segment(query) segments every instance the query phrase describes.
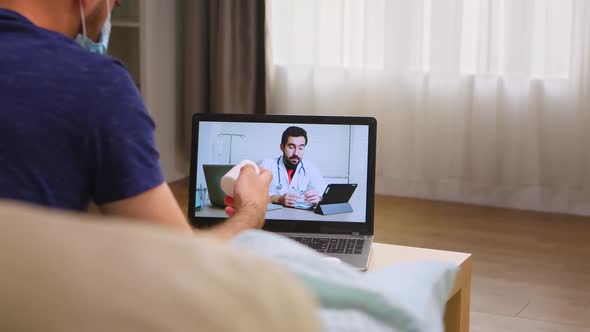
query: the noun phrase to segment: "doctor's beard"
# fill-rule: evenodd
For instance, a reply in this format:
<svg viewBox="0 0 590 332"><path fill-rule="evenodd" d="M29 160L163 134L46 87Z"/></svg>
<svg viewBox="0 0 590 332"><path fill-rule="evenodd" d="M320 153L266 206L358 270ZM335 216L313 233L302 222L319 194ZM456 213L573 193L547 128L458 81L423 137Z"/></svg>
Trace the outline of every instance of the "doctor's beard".
<svg viewBox="0 0 590 332"><path fill-rule="evenodd" d="M286 169L296 169L298 165L301 160L300 158L296 156L291 156L293 157L288 158L288 161L285 166L288 168Z"/></svg>

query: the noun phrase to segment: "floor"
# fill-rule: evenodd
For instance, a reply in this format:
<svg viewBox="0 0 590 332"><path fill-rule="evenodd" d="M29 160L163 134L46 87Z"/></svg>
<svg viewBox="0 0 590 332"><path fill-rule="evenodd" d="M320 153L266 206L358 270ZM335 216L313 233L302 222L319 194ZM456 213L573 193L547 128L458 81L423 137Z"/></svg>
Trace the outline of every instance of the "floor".
<svg viewBox="0 0 590 332"><path fill-rule="evenodd" d="M531 331L550 332L590 332L590 218L553 214L549 214L402 198L378 196L376 202L375 234L377 242L473 253L473 263L471 332ZM170 185L184 209L187 204L187 180Z"/></svg>
<svg viewBox="0 0 590 332"><path fill-rule="evenodd" d="M590 331L590 218L480 207L459 204L380 196L376 200L376 219L375 232L377 241L388 243L473 253L472 308L471 331L478 332L525 331L569 331L573 332Z"/></svg>

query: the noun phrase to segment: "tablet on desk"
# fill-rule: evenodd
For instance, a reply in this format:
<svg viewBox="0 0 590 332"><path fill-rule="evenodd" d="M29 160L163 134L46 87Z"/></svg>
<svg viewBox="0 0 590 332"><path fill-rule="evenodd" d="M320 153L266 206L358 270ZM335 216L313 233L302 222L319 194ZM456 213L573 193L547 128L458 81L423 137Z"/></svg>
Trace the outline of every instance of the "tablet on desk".
<svg viewBox="0 0 590 332"><path fill-rule="evenodd" d="M299 201L293 206L290 208L305 210L315 211L319 205L346 203L350 200L350 199L358 185L356 184L329 184L322 195L322 199L318 205L316 206L303 200Z"/></svg>
<svg viewBox="0 0 590 332"><path fill-rule="evenodd" d="M352 206L348 203L358 185L359 184L329 184L324 193L320 202L314 210L315 214L327 215L347 213L353 212Z"/></svg>
<svg viewBox="0 0 590 332"><path fill-rule="evenodd" d="M325 190L320 203L321 205L328 204L347 203L352 196L358 185L356 184L329 184Z"/></svg>

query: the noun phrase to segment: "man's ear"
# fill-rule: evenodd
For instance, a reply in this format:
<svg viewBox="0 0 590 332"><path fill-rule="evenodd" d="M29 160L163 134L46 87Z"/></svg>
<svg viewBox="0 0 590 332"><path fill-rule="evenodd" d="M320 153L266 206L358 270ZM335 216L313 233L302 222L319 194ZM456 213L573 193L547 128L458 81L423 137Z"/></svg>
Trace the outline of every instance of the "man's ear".
<svg viewBox="0 0 590 332"><path fill-rule="evenodd" d="M280 150L283 151L284 151L284 145L282 144L280 144Z"/></svg>

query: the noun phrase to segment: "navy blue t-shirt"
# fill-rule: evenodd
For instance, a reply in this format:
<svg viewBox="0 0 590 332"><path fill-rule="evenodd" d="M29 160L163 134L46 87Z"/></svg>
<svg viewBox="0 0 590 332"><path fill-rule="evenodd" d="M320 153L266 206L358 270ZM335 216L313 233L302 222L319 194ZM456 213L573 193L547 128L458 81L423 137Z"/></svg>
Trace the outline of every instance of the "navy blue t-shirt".
<svg viewBox="0 0 590 332"><path fill-rule="evenodd" d="M154 124L148 113L138 90L123 65L114 58L92 54L64 35L35 26L31 21L13 11L0 9L0 199L11 199L71 210L86 210L91 200L100 205L134 196L160 185L164 181L159 164L159 155L154 142Z"/></svg>

